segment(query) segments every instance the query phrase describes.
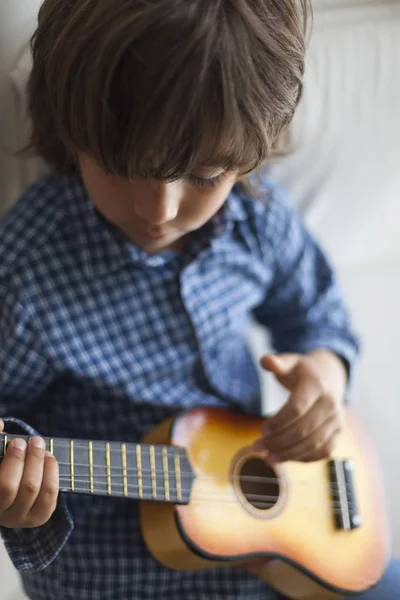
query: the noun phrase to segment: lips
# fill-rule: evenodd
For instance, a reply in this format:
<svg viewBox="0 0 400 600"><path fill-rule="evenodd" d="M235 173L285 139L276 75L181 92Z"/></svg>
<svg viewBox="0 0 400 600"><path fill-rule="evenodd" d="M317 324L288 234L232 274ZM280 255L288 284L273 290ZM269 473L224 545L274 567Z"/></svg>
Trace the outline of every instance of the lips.
<svg viewBox="0 0 400 600"><path fill-rule="evenodd" d="M157 240L159 240L164 238L167 236L164 234L159 234L147 233L147 232L143 235L146 235L144 236L150 239Z"/></svg>

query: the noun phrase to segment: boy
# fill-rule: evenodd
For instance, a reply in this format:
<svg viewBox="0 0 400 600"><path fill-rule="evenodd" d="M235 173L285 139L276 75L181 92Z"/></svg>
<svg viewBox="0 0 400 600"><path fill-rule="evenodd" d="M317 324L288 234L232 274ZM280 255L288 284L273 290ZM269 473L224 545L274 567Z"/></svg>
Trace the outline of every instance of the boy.
<svg viewBox="0 0 400 600"><path fill-rule="evenodd" d="M254 199L248 176L272 155L282 130L288 125L301 96L307 3L288 0L44 0L33 44L34 65L29 85L29 106L33 124L32 145L54 170L29 189L3 221L0 245L0 414L5 415L6 430L33 434L27 449L21 440L12 443L0 468L0 523L9 554L21 574L25 591L31 599L87 599L208 598L263 599L277 597L262 581L237 569L198 573L169 571L152 560L141 538L135 502L82 496L58 498L58 466L36 433L58 437L136 441L151 427L172 414L197 405L233 406L247 412L260 412L260 396L256 373L244 341L250 314L270 329L278 356L265 355L261 361L292 393L281 412L267 420L260 441L278 460L315 460L329 455L341 427L342 405L358 348L330 266L276 186L263 173L258 191L264 202ZM365 597L384 599L383 592Z"/></svg>

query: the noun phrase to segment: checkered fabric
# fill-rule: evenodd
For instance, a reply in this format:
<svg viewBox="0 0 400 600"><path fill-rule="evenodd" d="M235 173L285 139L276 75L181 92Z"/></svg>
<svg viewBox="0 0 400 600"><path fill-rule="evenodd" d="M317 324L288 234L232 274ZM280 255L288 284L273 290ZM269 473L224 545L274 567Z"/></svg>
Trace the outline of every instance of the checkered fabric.
<svg viewBox="0 0 400 600"><path fill-rule="evenodd" d="M329 348L344 358L351 371L359 346L351 327L331 267L280 189L265 176L262 186L265 202L246 197L240 188L235 187L221 210L209 223L190 235L188 249L182 254L168 250L151 256L129 242L95 210L80 178L66 178L51 173L32 186L0 223L0 409L9 432L27 431L57 437L138 441L149 428L173 414L202 404L239 409L251 413L260 413L260 387L256 369L245 341L251 316L268 328L276 351L306 352L317 347ZM262 582L240 570L224 569L199 573L171 571L157 564L146 549L139 530L136 501L61 494L56 512L47 524L37 529L1 530L13 564L20 571L26 592L31 599L61 600L202 599L268 600L277 597Z"/></svg>

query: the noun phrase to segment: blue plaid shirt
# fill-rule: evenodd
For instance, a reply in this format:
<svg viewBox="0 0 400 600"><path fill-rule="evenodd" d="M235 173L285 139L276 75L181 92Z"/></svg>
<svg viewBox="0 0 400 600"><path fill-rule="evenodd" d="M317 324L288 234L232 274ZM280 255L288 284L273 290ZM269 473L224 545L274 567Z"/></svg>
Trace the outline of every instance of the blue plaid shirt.
<svg viewBox="0 0 400 600"><path fill-rule="evenodd" d="M190 235L188 248L183 255L169 250L151 256L130 243L95 211L81 180L50 174L31 187L2 221L0 232L0 414L5 418L7 432L26 432L57 437L138 441L148 429L176 412L200 405L232 406L251 413L260 413L260 387L256 369L245 341L251 316L269 329L275 350L305 353L318 346L333 350L346 360L351 370L358 348L332 270L280 189L266 177L263 186L265 202L246 197L239 188L234 188L222 209L209 223ZM156 563L145 547L139 527L135 500L60 494L57 510L48 523L38 529L1 529L13 565L20 571L26 593L32 599L154 599L265 599L275 597L259 579L237 569L190 572L171 571Z"/></svg>

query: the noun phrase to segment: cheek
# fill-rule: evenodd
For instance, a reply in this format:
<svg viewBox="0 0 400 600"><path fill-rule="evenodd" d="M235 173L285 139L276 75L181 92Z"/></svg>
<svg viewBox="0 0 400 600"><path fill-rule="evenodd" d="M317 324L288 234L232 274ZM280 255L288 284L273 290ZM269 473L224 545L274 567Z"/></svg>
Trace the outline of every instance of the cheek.
<svg viewBox="0 0 400 600"><path fill-rule="evenodd" d="M229 179L218 186L214 188L199 190L196 195L196 199L194 201L198 207L198 213L202 221L208 220L214 216L224 204L234 184L234 180Z"/></svg>
<svg viewBox="0 0 400 600"><path fill-rule="evenodd" d="M85 184L93 203L100 212L109 220L114 223L122 223L131 218L134 213L133 206L130 197L122 187L118 186L108 178L96 178L85 179Z"/></svg>

